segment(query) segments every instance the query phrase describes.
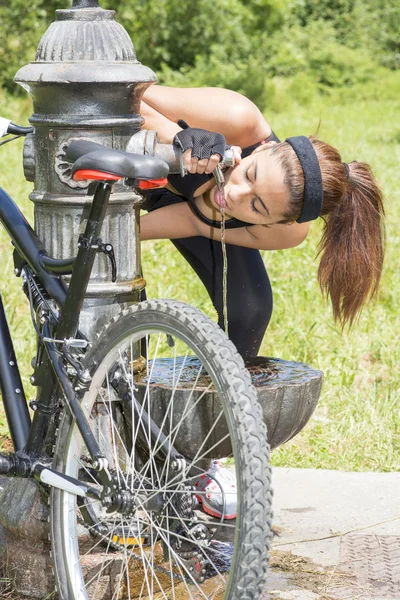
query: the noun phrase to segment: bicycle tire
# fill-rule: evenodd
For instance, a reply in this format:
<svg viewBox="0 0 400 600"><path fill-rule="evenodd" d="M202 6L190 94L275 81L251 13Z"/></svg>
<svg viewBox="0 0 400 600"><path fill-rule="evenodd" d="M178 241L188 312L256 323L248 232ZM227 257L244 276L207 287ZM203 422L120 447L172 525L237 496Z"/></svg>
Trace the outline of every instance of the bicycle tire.
<svg viewBox="0 0 400 600"><path fill-rule="evenodd" d="M121 362L126 361L128 345L144 336L157 335L175 340L174 349L183 341L201 362L216 390L229 431L238 483L238 514L234 522L234 546L231 550L229 575L223 577L216 566L220 544L222 527L228 527L224 519L218 527L213 518L207 517L211 524L206 526L207 531L218 531L207 539L209 546L207 555L204 545L194 546L195 569L211 560L211 576L202 583L195 583L184 559L176 548L179 544L187 546L172 529L162 529L156 513L148 515L142 507L135 512L146 516L142 530L132 516L128 525L121 516L122 544L115 543L116 519L104 539L98 534L99 524L109 529L110 525L100 507L86 503L78 508L75 497L53 487L50 502L50 517L52 550L57 590L62 600L96 600L100 598L137 598L130 592L130 569L136 568L139 556L143 566L141 595L146 584L148 594L144 598L174 598L175 580L183 593L179 598L213 597L234 600L256 600L261 597L268 560L268 546L271 528L271 500L269 452L261 411L250 377L236 349L221 329L201 312L183 303L165 300L155 300L134 305L113 319L101 333L84 359L84 366L91 371L92 383L81 402L91 416L107 379L107 386L117 363L116 351ZM133 455L138 462L139 425L134 437L133 416L129 424L119 400L111 404L114 392L107 387L111 433L115 438L114 448L116 472L121 474L122 486L133 485L134 477L141 473L144 482L149 469L162 479L161 462L153 457L151 444L143 451L148 460L147 472L133 465ZM83 444L69 410L64 409L55 445L53 469L75 476L83 472L82 460ZM92 591L85 558L105 551L105 546L112 565L124 555L126 565L117 578L106 574L104 565L97 575L97 589ZM151 546L156 556L156 545L163 545L163 563L156 563L152 555L152 584L147 583L149 566L142 541L131 541L133 549L129 550L125 527L129 527L128 537L135 531L151 532ZM184 497L184 487L165 483L158 479L161 493ZM119 454L123 435L126 443L130 435L136 450L127 452L124 460ZM206 586L218 576L226 587L216 596L215 585L210 596ZM160 582L161 574L168 566L172 589L165 593ZM189 527L174 507L174 518L162 513L163 523L179 516L184 538ZM173 402L170 398L168 406L170 412L169 437L172 441ZM184 483L193 482L193 464L185 473ZM89 554L85 555L87 540L95 539ZM171 398L178 395L179 387L176 382ZM93 428L100 417L90 417ZM232 540L231 529L222 529L226 534ZM189 419L189 413L180 418L182 423ZM148 357L147 370L154 363ZM221 553L221 561L226 560L227 553ZM110 375L104 376L104 368L109 369ZM211 452L205 445L207 458ZM116 590L116 578L121 589ZM120 468L125 459L125 470ZM148 399L149 411L152 402Z"/></svg>

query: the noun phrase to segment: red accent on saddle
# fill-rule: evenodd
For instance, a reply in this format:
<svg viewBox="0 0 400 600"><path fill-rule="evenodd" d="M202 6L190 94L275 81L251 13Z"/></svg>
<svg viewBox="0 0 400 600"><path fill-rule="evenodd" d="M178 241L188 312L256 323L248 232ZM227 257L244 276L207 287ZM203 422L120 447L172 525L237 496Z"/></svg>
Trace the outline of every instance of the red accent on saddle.
<svg viewBox="0 0 400 600"><path fill-rule="evenodd" d="M124 177L96 170L91 170L83 169L75 172L73 179L77 181L84 180L103 180L116 181L122 179Z"/></svg>
<svg viewBox="0 0 400 600"><path fill-rule="evenodd" d="M149 180L145 180L139 181L138 186L140 189L145 190L165 187L169 181L165 178L161 178L159 179Z"/></svg>

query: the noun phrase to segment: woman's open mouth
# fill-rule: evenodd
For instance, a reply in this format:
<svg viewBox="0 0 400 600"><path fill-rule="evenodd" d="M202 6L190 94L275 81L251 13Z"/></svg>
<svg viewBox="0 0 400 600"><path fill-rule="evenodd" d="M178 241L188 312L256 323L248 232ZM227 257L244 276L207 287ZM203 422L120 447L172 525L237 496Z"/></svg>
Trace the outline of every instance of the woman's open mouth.
<svg viewBox="0 0 400 600"><path fill-rule="evenodd" d="M215 186L214 191L214 201L217 206L224 209L228 208L228 207L225 196L224 191Z"/></svg>

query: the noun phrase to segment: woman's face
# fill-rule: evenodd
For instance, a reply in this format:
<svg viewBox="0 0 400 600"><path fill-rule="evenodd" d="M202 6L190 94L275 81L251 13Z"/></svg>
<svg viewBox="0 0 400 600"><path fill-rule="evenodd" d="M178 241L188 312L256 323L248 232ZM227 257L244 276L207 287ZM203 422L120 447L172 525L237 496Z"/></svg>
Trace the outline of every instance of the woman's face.
<svg viewBox="0 0 400 600"><path fill-rule="evenodd" d="M287 187L284 183L284 173L276 155L272 154L269 148L277 142L271 142L265 146L260 146L249 156L242 159L241 163L230 169L225 174L225 211L227 218L232 217L248 223L264 225L271 225L283 220L289 199L289 193ZM222 202L216 185L210 191L211 203L220 211Z"/></svg>

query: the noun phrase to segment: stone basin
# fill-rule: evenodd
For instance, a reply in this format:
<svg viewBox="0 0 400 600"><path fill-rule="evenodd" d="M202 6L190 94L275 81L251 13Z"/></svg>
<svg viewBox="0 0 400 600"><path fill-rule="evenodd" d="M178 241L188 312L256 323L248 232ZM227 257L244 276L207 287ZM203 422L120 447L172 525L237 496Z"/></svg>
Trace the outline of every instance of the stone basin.
<svg viewBox="0 0 400 600"><path fill-rule="evenodd" d="M268 433L268 441L273 449L294 437L308 422L317 404L320 395L323 379L322 371L314 369L307 364L268 357L256 357L246 363L258 396ZM177 388L174 394L174 415L172 428L176 426L182 415L186 415L179 427L179 433L174 443L177 450L187 457L193 459L211 430L212 434L208 438L206 448L212 448L212 458L228 457L232 451L229 438L220 443L219 442L228 432L225 420L221 417L213 430L213 425L221 410L218 394L212 388L205 392L211 383L208 376L199 377L193 390L193 383L198 373L200 361L194 357L177 357L174 369L180 369L184 360ZM151 416L157 424L161 425L168 406L173 379L173 359L161 359L157 360L151 371ZM147 375L143 373L137 382L137 399L141 402L144 397L148 383ZM195 405L203 393L203 398Z"/></svg>

